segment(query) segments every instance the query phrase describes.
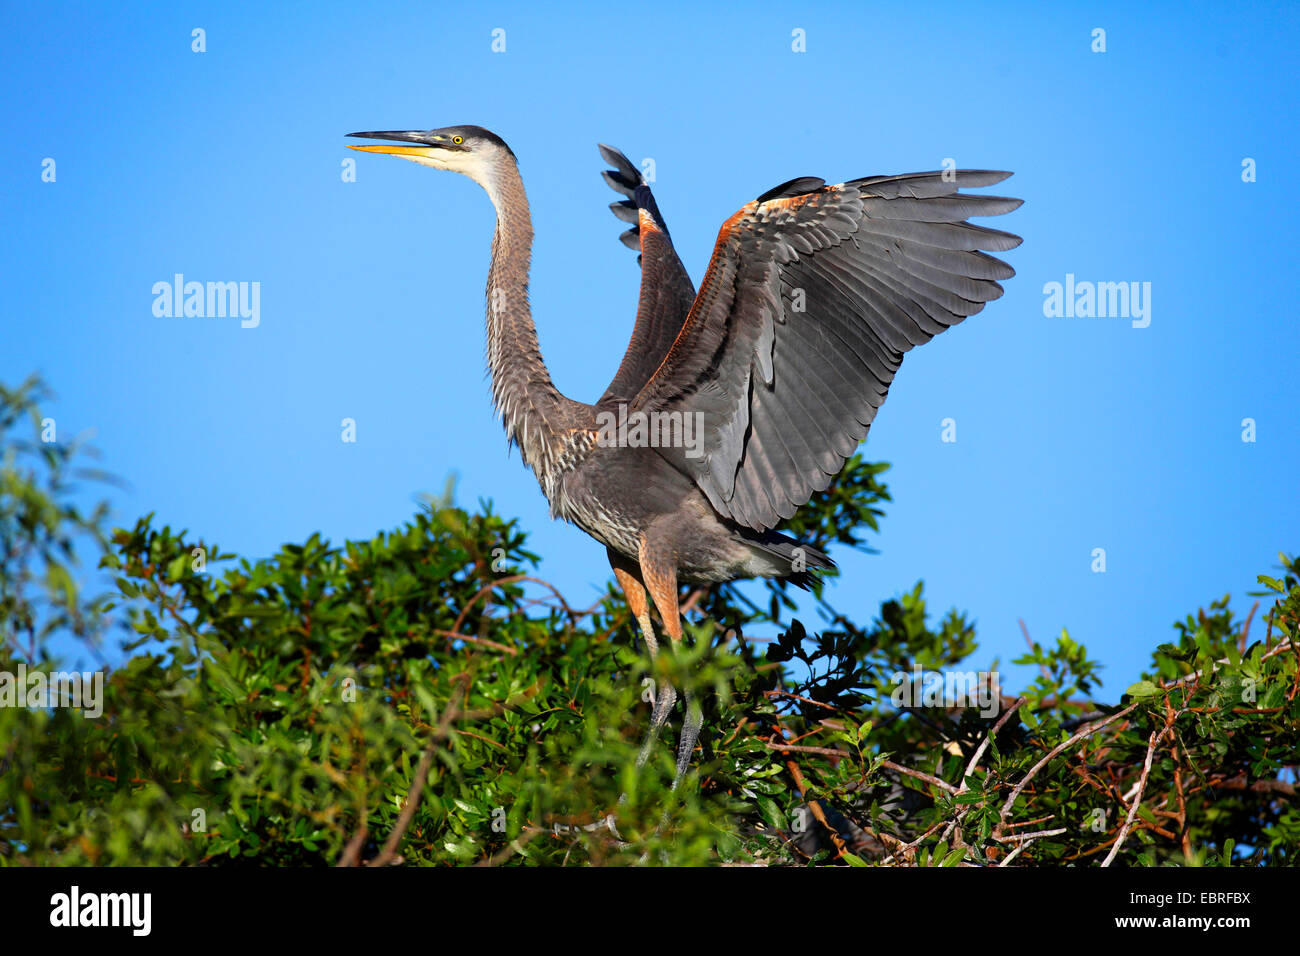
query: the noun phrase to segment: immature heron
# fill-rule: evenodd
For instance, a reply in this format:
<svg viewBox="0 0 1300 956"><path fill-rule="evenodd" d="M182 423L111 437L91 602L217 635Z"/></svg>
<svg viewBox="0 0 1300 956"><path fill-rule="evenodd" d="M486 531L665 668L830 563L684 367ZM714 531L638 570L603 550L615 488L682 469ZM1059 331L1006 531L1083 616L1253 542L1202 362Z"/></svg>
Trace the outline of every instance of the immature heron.
<svg viewBox="0 0 1300 956"><path fill-rule="evenodd" d="M647 184L621 153L602 146L608 183L629 198L611 207L633 226L622 238L641 253L642 288L631 342L614 380L594 406L571 400L556 390L541 357L527 295L533 228L515 155L499 136L473 125L420 131L359 132L348 135L391 142L353 147L464 174L486 189L497 216L487 283L487 349L494 401L511 441L537 477L554 516L572 522L603 544L652 657L659 653L647 593L675 645L683 638L678 587L759 576L807 582L809 570L834 566L822 552L772 530L815 493L826 488L865 436L906 353L999 297L1013 268L979 250L1007 251L1021 243L1019 236L967 223L968 217L1000 215L1019 207L1020 200L958 192L999 183L1011 173L970 169L870 177L832 185L812 176L790 180L747 203L723 224L698 295L681 264ZM687 770L703 718L688 689L674 788ZM645 761L677 698L673 686L661 681L638 765Z"/></svg>

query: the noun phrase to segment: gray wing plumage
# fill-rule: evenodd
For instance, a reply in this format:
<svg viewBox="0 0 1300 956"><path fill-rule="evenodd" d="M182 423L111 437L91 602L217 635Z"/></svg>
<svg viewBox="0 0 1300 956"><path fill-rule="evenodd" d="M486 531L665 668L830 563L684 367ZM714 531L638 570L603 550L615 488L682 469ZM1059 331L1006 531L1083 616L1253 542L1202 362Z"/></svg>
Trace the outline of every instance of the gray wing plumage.
<svg viewBox="0 0 1300 956"><path fill-rule="evenodd" d="M958 189L993 185L1011 173L973 170L923 173L861 179L827 187L813 178L795 179L747 204L723 225L698 296L664 361L632 403L635 410L702 414L704 454L690 458L682 448L659 448L659 453L696 481L720 515L757 531L772 528L829 483L865 436L907 351L973 314L1003 293L998 281L1015 275L1011 266L981 251L1014 249L1022 240L1008 233L970 224L968 217L1000 215L1018 208L1022 200L962 193Z"/></svg>
<svg viewBox="0 0 1300 956"><path fill-rule="evenodd" d="M605 145L599 145L600 154L615 168L602 174L611 188L628 198L610 205L614 215L633 226L619 237L625 244L638 251L642 277L636 320L631 340L616 376L597 403L602 406L630 403L658 368L681 330L695 296L695 288L676 252L650 189L639 172L621 152Z"/></svg>

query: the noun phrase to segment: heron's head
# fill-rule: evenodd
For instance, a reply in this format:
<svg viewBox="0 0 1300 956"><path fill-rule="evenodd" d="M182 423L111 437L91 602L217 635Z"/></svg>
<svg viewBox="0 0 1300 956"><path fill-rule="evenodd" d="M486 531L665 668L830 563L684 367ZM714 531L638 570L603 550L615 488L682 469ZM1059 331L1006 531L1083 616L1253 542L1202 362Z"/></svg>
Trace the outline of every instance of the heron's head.
<svg viewBox="0 0 1300 956"><path fill-rule="evenodd" d="M502 168L516 166L514 154L499 136L479 126L463 125L425 131L373 131L349 133L351 137L396 141L377 145L348 145L351 149L368 152L391 154L432 168L449 170L466 175L483 185L489 186Z"/></svg>

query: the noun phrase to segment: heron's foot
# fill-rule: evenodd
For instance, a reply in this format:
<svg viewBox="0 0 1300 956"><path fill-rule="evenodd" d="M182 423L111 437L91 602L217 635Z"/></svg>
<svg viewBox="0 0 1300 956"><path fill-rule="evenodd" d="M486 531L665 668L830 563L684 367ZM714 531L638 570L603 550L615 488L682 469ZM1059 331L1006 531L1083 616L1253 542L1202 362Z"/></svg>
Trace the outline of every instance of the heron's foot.
<svg viewBox="0 0 1300 956"><path fill-rule="evenodd" d="M632 845L624 841L617 829L614 812L611 812L604 817L592 823L586 824L572 824L552 823L549 832L554 836L559 836L567 834L596 833L607 830L614 838L620 849L627 849Z"/></svg>
<svg viewBox="0 0 1300 956"><path fill-rule="evenodd" d="M698 699L689 691L685 691L686 714L679 743L675 778L672 787L673 791L677 789L688 769L703 723L702 711Z"/></svg>
<svg viewBox="0 0 1300 956"><path fill-rule="evenodd" d="M676 701L676 690L668 682L661 682L658 686L652 714L651 725L637 758L636 765L638 769L645 764L657 740L660 729L666 721Z"/></svg>

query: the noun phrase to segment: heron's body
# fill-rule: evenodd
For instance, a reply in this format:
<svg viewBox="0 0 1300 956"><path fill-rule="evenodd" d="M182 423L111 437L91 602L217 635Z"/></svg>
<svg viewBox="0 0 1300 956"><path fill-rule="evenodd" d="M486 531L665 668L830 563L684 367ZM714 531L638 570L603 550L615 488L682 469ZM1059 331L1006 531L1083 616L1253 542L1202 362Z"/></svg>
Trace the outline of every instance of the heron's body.
<svg viewBox="0 0 1300 956"><path fill-rule="evenodd" d="M653 601L673 642L682 638L677 585L779 576L806 585L810 570L834 566L823 553L773 530L815 492L825 489L865 436L907 351L977 311L1003 291L996 280L1014 275L1012 268L979 250L1013 248L1020 238L966 222L969 216L998 215L1018 207L1019 201L958 191L1000 182L1008 173L957 170L860 179L834 185L809 177L789 181L748 203L724 223L698 294L678 258L649 188L622 154L602 146L609 185L628 198L611 208L633 227L622 238L641 253L642 286L632 341L613 381L595 405L572 401L555 388L541 358L527 296L533 229L514 153L498 136L478 126L426 131L350 134L417 145L354 146L465 174L484 187L498 212L487 285L487 351L494 400L509 437L537 477L554 517L574 523L603 544L652 655L658 650L648 605ZM688 764L701 721L690 693L677 764L679 781ZM642 761L677 699L673 687L661 682Z"/></svg>
<svg viewBox="0 0 1300 956"><path fill-rule="evenodd" d="M799 544L791 538L770 533L766 536L724 523L692 480L675 469L664 469L657 450L651 447L606 447L598 444L597 409L589 405L580 410L569 466L563 473L555 493L549 496L553 516L571 522L624 558L637 562L647 540L674 556L680 583L709 584L750 577L791 576L791 560L788 552ZM815 567L821 553L805 546Z"/></svg>

